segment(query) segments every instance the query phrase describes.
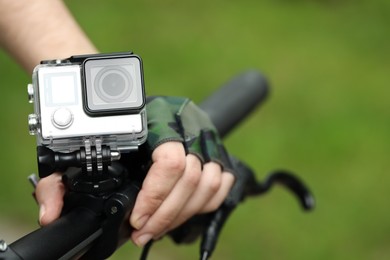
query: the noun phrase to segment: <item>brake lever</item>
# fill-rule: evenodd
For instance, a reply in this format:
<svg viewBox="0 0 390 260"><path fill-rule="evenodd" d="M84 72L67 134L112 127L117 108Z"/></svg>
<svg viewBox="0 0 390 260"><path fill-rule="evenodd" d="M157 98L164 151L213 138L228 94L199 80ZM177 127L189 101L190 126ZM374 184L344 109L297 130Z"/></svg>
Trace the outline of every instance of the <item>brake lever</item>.
<svg viewBox="0 0 390 260"><path fill-rule="evenodd" d="M270 191L275 184L281 184L290 190L299 200L304 210L308 211L313 209L315 205L315 200L313 195L303 181L302 181L292 173L284 170L276 171L268 175L264 182L260 182L256 180L254 172L246 165L234 157L231 157L232 164L236 172L236 181L223 205L212 215L202 237L200 252L200 260L208 260L215 248L219 234L224 224L236 206L248 196L258 196Z"/></svg>
<svg viewBox="0 0 390 260"><path fill-rule="evenodd" d="M304 210L309 211L307 210L312 210L315 206L315 200L313 195L308 188L301 179L300 179L294 174L288 171L284 170L278 170L268 175L264 182L257 182L252 188L247 195L252 196L257 196L270 191L272 187L276 184L280 184L287 188L291 192L296 196Z"/></svg>

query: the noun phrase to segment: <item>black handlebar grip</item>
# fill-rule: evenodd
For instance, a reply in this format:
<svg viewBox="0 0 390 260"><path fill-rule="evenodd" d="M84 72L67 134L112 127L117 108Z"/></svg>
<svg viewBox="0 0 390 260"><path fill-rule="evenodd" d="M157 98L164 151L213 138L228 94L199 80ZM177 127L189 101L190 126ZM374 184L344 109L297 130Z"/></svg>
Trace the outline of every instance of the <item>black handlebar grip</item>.
<svg viewBox="0 0 390 260"><path fill-rule="evenodd" d="M101 218L93 212L84 208L76 208L68 214L58 219L52 223L29 234L21 238L10 245L10 247L22 260L49 259L70 259L74 257L85 249L87 249L91 242L101 235Z"/></svg>
<svg viewBox="0 0 390 260"><path fill-rule="evenodd" d="M249 70L237 76L228 82L200 104L200 107L210 116L212 121L218 130L221 137L223 137L228 133L246 116L267 97L269 91L268 87L268 83L265 77L259 72L255 70Z"/></svg>

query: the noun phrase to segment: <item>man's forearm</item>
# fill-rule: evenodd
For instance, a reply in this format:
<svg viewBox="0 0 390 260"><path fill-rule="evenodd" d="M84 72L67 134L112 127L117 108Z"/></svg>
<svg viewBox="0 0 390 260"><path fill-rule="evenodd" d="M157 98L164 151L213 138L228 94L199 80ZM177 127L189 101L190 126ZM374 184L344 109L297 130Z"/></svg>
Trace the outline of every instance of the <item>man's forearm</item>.
<svg viewBox="0 0 390 260"><path fill-rule="evenodd" d="M97 50L75 21L62 1L58 0L17 0L13 1L7 0L0 0L0 43L21 65L30 74L35 65L41 61L46 59L65 58L75 54L95 53Z"/></svg>

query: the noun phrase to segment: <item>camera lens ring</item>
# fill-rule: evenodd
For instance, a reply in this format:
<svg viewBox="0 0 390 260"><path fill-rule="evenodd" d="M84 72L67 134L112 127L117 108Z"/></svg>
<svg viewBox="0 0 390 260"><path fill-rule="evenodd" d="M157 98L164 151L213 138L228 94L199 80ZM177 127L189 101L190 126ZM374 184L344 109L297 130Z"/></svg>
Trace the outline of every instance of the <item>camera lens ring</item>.
<svg viewBox="0 0 390 260"><path fill-rule="evenodd" d="M133 83L132 78L128 71L123 68L119 66L111 66L103 69L98 72L95 78L94 83L94 87L95 91L99 98L108 103L112 103L123 102L128 98L132 91L133 87Z"/></svg>

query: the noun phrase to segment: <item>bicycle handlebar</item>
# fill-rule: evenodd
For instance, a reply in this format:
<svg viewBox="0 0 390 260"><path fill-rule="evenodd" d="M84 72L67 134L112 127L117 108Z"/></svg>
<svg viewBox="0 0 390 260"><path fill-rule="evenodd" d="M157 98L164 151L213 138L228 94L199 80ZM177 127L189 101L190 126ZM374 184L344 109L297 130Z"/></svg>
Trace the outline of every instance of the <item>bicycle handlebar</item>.
<svg viewBox="0 0 390 260"><path fill-rule="evenodd" d="M9 246L20 258L26 260L33 259L71 259L86 251L93 241L97 239L102 234L101 225L101 219L95 213L84 208L76 208L68 214L58 219L51 224L38 229L16 241Z"/></svg>
<svg viewBox="0 0 390 260"><path fill-rule="evenodd" d="M63 216L49 225L42 227L12 243L9 247L8 253L10 257L16 256L20 259L68 259L76 256L88 249L92 242L98 238L102 232L102 216L95 213L94 211L83 208L76 208L69 213ZM264 100L268 92L268 87L265 78L258 71L247 71L231 80L203 102L200 107L210 115L211 119L222 137L229 133L240 121L262 101Z"/></svg>
<svg viewBox="0 0 390 260"><path fill-rule="evenodd" d="M207 113L218 130L221 137L223 137L229 133L242 120L255 108L264 101L268 94L269 90L267 81L262 74L255 70L249 70L239 75L228 82L200 104L200 107Z"/></svg>

